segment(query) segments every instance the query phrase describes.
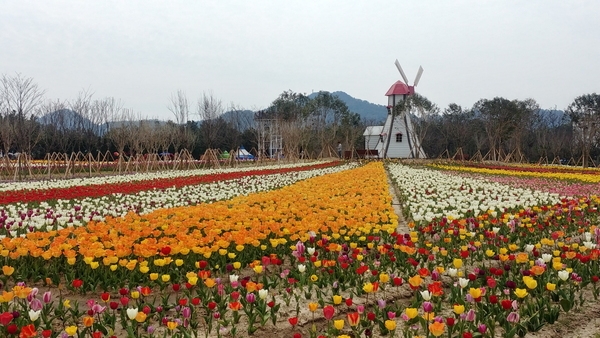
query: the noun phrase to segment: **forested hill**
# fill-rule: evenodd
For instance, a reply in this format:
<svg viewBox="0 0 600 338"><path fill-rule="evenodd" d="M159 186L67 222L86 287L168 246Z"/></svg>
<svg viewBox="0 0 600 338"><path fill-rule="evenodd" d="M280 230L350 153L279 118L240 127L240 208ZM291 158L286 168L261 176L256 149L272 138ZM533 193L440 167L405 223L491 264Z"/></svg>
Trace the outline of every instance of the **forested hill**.
<svg viewBox="0 0 600 338"><path fill-rule="evenodd" d="M386 107L383 105L376 104L350 96L350 95L342 91L336 91L330 93L335 96L336 96L346 104L350 111L357 113L362 117L360 118L370 122L384 122L387 114ZM318 92L314 92L307 96L312 99L318 95Z"/></svg>

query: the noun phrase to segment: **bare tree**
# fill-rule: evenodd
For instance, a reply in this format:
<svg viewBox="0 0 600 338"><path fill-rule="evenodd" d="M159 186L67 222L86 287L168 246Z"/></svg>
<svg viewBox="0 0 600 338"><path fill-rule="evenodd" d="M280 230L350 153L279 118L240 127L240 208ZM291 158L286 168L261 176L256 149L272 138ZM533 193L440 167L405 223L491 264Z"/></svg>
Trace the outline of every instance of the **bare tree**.
<svg viewBox="0 0 600 338"><path fill-rule="evenodd" d="M220 125L217 120L223 113L223 108L221 100L215 98L212 93L203 93L202 97L198 101L197 113L201 121L203 128L201 128L201 136L202 140L209 150L216 145L220 130L219 131Z"/></svg>
<svg viewBox="0 0 600 338"><path fill-rule="evenodd" d="M600 94L593 93L579 96L567 107L566 111L573 122L575 129L575 134L581 147L583 162L583 167L587 167L590 156L590 150L592 146L597 140L600 135Z"/></svg>
<svg viewBox="0 0 600 338"><path fill-rule="evenodd" d="M17 73L14 77L10 77L4 74L0 80L0 91L3 93L0 96L4 102L4 108L6 111L6 115L14 114L16 119L11 118L6 121L11 127L13 136L8 138L14 138L17 151L31 153L32 148L39 137L39 129L35 119L41 112L39 107L42 103L43 97L45 92L39 88L32 78L27 78Z"/></svg>
<svg viewBox="0 0 600 338"><path fill-rule="evenodd" d="M119 109L118 115L112 115L119 119L118 126L112 126L106 135L108 139L112 141L115 146L117 150L118 155L118 163L119 173L121 173L123 161L124 161L125 151L126 147L130 146L131 138L131 133L134 115L133 110L129 109Z"/></svg>
<svg viewBox="0 0 600 338"><path fill-rule="evenodd" d="M176 142L177 146L175 150L177 152L180 144L187 149L189 146L189 140L187 127L187 123L189 119L189 106L187 97L184 91L180 90L179 89L176 93L172 93L171 95L169 104L167 108L174 115L176 128L174 131L174 136L178 139Z"/></svg>

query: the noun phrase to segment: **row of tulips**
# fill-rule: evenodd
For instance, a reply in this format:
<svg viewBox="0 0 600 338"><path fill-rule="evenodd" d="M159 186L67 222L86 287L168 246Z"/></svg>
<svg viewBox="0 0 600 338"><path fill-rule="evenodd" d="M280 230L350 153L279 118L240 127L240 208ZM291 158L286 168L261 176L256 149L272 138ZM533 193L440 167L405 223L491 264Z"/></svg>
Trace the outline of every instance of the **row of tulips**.
<svg viewBox="0 0 600 338"><path fill-rule="evenodd" d="M180 188L175 187L159 190L153 189L131 194L114 194L97 198L89 198L53 201L53 203L43 202L38 204L32 203L19 203L0 206L0 234L11 237L18 236L28 232L38 231L59 230L66 227L77 227L83 225L92 220L101 221L108 217L124 217L128 213L147 214L159 209L165 209L224 200L237 196L275 189L292 184L300 180L353 168L355 164L350 163L333 166L311 168L303 166L301 171L296 168L289 168L283 173L264 175L252 175L221 181L217 181L196 185L187 185Z"/></svg>
<svg viewBox="0 0 600 338"><path fill-rule="evenodd" d="M170 180L185 177L199 176L224 173L255 171L256 170L302 168L300 167L319 165L329 163L329 161L316 161L312 162L305 162L281 164L274 164L254 166L249 166L226 168L209 168L190 170L173 170L157 172L127 174L63 179L44 180L21 182L12 182L0 183L0 191L39 190L85 186L115 184L126 184L137 181Z"/></svg>
<svg viewBox="0 0 600 338"><path fill-rule="evenodd" d="M271 324L288 325L282 336L339 336L472 337L517 336L555 321L560 314L585 304L582 290L591 290L595 298L598 294L598 228L598 198L561 199L534 191L523 191L527 197L513 200L499 184L458 186L453 189L477 199L494 193L498 203L479 201L477 214L437 216L409 224L411 232L398 232L382 164L373 163L356 169L310 179L276 191L246 196L212 204L166 210L91 223L84 227L28 234L24 238L2 239L4 285L10 286L0 300L0 321L7 333L40 333L50 336L105 337L120 331L123 336L150 337L159 335L228 337L269 332ZM388 168L404 198L425 196L422 203L442 202L454 195L443 192L435 174L407 171L397 164ZM74 306L69 298L39 298L40 291L17 282L44 277L44 284L62 284L64 273L69 290L90 291L103 288L107 291L91 296L85 306ZM407 207L406 216L414 218L413 210ZM46 318L40 305L48 307Z"/></svg>
<svg viewBox="0 0 600 338"><path fill-rule="evenodd" d="M403 206L415 222L422 222L426 223L444 217L452 219L458 219L478 215L489 210L498 213L505 209L526 208L534 206L556 204L559 200L558 195L525 188L519 188L491 182L481 179L455 175L438 171L410 167L397 164L393 164L388 167L391 176L402 189Z"/></svg>
<svg viewBox="0 0 600 338"><path fill-rule="evenodd" d="M152 189L182 188L186 186L222 180L228 180L248 176L284 173L293 170L307 170L328 167L339 163L334 161L292 165L221 169L186 170L155 173L136 174L124 176L108 176L93 178L74 179L61 181L37 181L33 182L2 184L0 188L5 192L0 197L0 205L19 202L24 203L45 201L61 199L69 199L87 197L100 197L116 193L131 194Z"/></svg>
<svg viewBox="0 0 600 338"><path fill-rule="evenodd" d="M504 170L523 171L545 173L564 173L585 174L596 175L600 174L600 169L593 167L586 167L588 168L574 166L550 164L540 164L512 163L494 164L487 162L460 162L460 164L454 163L453 165L468 167L494 169Z"/></svg>
<svg viewBox="0 0 600 338"><path fill-rule="evenodd" d="M526 177L541 177L549 179L568 180L592 183L596 183L600 182L600 170L595 170L571 169L563 169L561 168L557 169L541 167L524 166L526 165L508 167L502 166L478 165L460 165L434 164L431 167L440 169L462 171L474 173L498 175L502 175Z"/></svg>
<svg viewBox="0 0 600 338"><path fill-rule="evenodd" d="M579 181L548 179L541 177L526 177L499 175L484 174L450 171L455 175L471 177L498 183L516 188L525 187L535 190L547 192L559 195L562 197L585 196L594 195L600 193L600 183L588 183Z"/></svg>

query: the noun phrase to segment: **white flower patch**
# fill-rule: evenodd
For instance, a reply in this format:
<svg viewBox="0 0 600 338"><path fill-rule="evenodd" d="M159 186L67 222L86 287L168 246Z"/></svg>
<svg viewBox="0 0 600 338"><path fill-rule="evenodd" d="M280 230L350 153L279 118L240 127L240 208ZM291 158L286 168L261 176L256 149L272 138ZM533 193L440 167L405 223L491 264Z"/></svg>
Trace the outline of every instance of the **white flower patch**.
<svg viewBox="0 0 600 338"><path fill-rule="evenodd" d="M398 164L389 164L388 170L392 178L397 184L401 192L404 205L408 209L414 222L430 222L435 219L448 218L456 219L479 215L481 213L490 212L493 217L495 213L502 212L506 209L525 208L541 205L552 205L560 202L558 194L544 192L523 188L516 188L479 179L464 177L427 169L418 169Z"/></svg>
<svg viewBox="0 0 600 338"><path fill-rule="evenodd" d="M309 178L347 170L359 166L355 162L338 166L279 174L248 176L231 180L213 182L179 188L171 188L160 190L150 190L128 195L122 194L114 194L100 197L68 200L58 200L52 205L46 202L31 205L19 203L0 206L0 227L10 231L13 236L17 235L17 229L21 233L32 231L55 229L85 225L89 220L102 221L106 216L123 217L130 212L145 214L164 208L171 208L225 200L238 196L276 189Z"/></svg>

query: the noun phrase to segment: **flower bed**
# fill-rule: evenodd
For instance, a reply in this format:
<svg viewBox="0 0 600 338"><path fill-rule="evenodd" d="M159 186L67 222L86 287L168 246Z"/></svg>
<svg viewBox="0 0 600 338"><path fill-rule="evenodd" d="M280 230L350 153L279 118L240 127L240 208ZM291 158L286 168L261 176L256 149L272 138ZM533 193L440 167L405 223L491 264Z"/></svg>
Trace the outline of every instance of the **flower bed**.
<svg viewBox="0 0 600 338"><path fill-rule="evenodd" d="M393 212L383 164L374 162L362 167L304 180L278 190L258 193L213 203L159 210L143 215L132 214L90 223L86 226L41 232L1 240L2 281L9 289L0 298L0 331L9 337L20 330L22 335L121 337L190 336L229 337L265 336L336 337L395 336L414 337L514 337L535 330L584 305L599 294L599 259L598 197L567 198L532 190L517 190L500 184L392 164L387 168L407 206L405 216L414 220L402 231ZM36 284L70 289L66 295L48 294L30 287ZM77 297L86 305L73 305Z"/></svg>
<svg viewBox="0 0 600 338"><path fill-rule="evenodd" d="M485 174L530 177L540 177L548 179L569 180L596 183L600 182L600 171L592 169L579 169L571 167L537 167L523 165L519 166L497 166L480 164L460 165L451 165L435 164L430 166L439 169L460 171Z"/></svg>
<svg viewBox="0 0 600 338"><path fill-rule="evenodd" d="M287 165L274 167L250 168L235 168L229 169L176 171L114 176L108 176L92 178L29 182L21 183L13 183L0 185L0 191L4 192L0 198L0 205L12 203L26 203L62 199L69 199L87 197L99 197L116 193L129 194L154 189L178 188L186 186L222 180L228 180L248 176L274 174L292 171L318 169L336 165L340 162L324 162L310 165L303 164Z"/></svg>
<svg viewBox="0 0 600 338"><path fill-rule="evenodd" d="M248 175L239 178L220 181L214 175L203 176L204 181L211 177L217 181L194 185L186 185L180 188L154 189L126 195L117 193L97 198L90 198L53 201L53 204L46 202L25 204L21 203L0 206L0 234L7 235L14 237L27 232L43 230L57 230L67 227L83 225L91 220L102 221L106 216L117 217L123 217L131 211L140 214L149 213L156 210L197 204L229 199L236 196L274 189L305 179L316 176L323 175L352 168L356 164L346 164L337 166L315 167L303 167L299 170L290 167L284 172L276 174Z"/></svg>

